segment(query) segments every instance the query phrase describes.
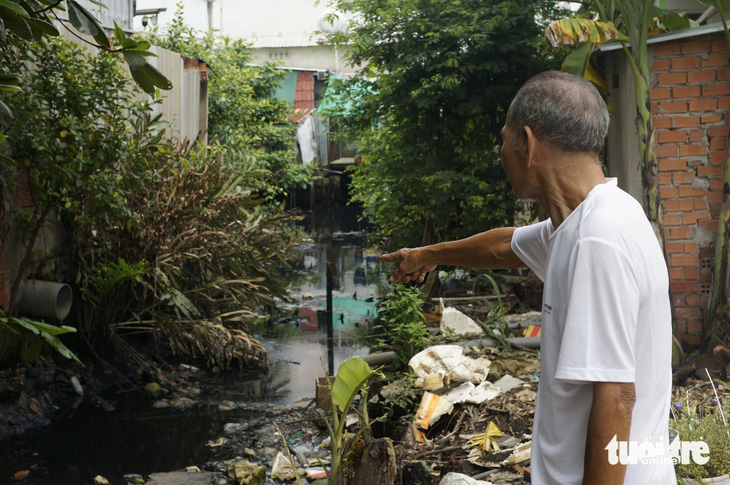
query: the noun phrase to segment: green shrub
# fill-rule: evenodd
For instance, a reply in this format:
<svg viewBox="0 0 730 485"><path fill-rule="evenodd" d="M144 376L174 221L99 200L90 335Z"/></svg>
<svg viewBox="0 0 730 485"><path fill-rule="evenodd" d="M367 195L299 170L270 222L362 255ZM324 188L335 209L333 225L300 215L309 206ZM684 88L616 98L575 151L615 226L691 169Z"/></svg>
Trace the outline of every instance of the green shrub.
<svg viewBox="0 0 730 485"><path fill-rule="evenodd" d="M678 438L683 441L704 441L709 446L710 458L706 464L700 465L695 463L674 465L678 476L698 479L715 477L730 474L730 429L726 423L730 413L730 405L724 405L724 420L716 399L711 401L700 405L691 402L675 404L672 409L672 419L670 419L670 439Z"/></svg>
<svg viewBox="0 0 730 485"><path fill-rule="evenodd" d="M426 329L423 319L422 303L419 287L412 287L408 288L403 285L395 285L394 289L378 307L378 314L380 322L379 329L383 332L379 343L393 348L401 365L406 366L411 357L429 345L430 341L430 335Z"/></svg>
<svg viewBox="0 0 730 485"><path fill-rule="evenodd" d="M246 333L247 322L261 318L261 308L286 295L285 282L278 273L295 238L287 223L291 218L275 205L267 205L263 197L269 172L256 161L256 149L237 151L222 145L177 148L164 140L161 122L150 117L150 103L137 101L137 91L119 59L108 54L88 55L74 43L56 39L31 43L18 41L5 46L3 60L23 75L22 92L6 99L16 117L6 126L15 166L4 160L0 173L4 180L28 179L34 204L26 209L13 209L14 230L24 247L32 247L49 224L60 226L66 239L58 251L66 267L66 280L75 284L76 293L73 320L88 351L101 360L132 359L145 366L149 362L129 342L141 333L158 341L163 337L175 353L203 357L209 364L226 367L236 360L240 365L263 366L268 362L264 348ZM42 258L28 250L15 281L44 271Z"/></svg>

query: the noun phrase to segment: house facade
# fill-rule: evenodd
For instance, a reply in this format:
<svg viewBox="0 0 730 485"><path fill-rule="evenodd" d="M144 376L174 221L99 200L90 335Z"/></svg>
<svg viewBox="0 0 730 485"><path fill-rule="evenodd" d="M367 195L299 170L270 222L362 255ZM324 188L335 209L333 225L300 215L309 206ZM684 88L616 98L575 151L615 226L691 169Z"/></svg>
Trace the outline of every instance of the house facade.
<svg viewBox="0 0 730 485"><path fill-rule="evenodd" d="M699 345L702 337L702 323L711 288L718 220L722 198L730 121L730 77L729 54L721 23L713 23L696 28L653 36L649 40L652 110L655 129L654 137L658 166L658 182L664 215L664 232L674 314L681 340L689 345ZM608 175L618 177L620 186L642 202L640 162L636 129L636 106L633 74L620 46L606 46L602 49L606 80L610 91L608 102L612 109L612 123L606 145L606 164Z"/></svg>

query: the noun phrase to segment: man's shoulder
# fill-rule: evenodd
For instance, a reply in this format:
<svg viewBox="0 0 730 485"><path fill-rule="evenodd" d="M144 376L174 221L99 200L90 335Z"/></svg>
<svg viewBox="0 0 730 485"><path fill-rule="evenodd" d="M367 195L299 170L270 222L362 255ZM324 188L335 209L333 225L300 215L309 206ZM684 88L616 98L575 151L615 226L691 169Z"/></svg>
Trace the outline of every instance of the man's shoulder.
<svg viewBox="0 0 730 485"><path fill-rule="evenodd" d="M639 202L626 192L617 187L612 187L595 196L589 205L584 211L581 218L580 229L581 237L593 237L611 240L629 240L639 237L653 237L653 231L644 211Z"/></svg>

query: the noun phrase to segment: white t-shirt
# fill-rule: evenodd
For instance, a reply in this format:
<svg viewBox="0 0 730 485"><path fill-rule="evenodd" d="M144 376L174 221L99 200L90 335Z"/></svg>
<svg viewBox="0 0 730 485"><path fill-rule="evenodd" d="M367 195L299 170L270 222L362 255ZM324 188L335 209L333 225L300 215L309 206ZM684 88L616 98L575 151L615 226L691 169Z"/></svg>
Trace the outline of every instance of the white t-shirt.
<svg viewBox="0 0 730 485"><path fill-rule="evenodd" d="M541 343L541 371L534 425L531 466L532 483L536 485L578 485L582 483L587 427L593 397L592 382L635 382L636 395L630 431L630 441L650 442L665 453L645 463L628 464L624 485L676 485L676 479L669 455L668 421L671 392L671 314L668 287L668 273L662 250L640 204L617 186L614 178L594 187L583 202L554 230L551 220L516 229L512 241L512 249L544 282Z"/></svg>

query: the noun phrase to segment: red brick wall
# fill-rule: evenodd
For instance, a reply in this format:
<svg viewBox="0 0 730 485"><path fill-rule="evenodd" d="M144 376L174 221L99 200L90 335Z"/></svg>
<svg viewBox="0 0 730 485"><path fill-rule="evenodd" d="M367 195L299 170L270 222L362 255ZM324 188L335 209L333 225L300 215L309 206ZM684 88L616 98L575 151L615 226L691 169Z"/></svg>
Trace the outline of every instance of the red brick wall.
<svg viewBox="0 0 730 485"><path fill-rule="evenodd" d="M727 141L730 124L730 77L727 46L720 34L653 45L652 79L652 110L654 114L656 151L658 160L660 193L665 211L664 224L675 312L680 333L685 342L697 345L700 340L703 314L709 293L719 210L722 196L724 169L727 153Z"/></svg>

